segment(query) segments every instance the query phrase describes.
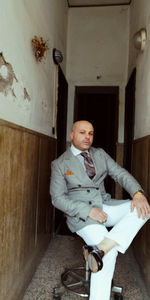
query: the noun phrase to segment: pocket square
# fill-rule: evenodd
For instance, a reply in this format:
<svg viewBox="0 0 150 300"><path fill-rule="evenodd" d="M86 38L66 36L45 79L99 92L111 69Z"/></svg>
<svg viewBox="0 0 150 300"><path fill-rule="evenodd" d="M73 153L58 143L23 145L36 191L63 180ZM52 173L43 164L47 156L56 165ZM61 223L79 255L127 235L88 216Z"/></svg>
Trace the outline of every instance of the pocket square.
<svg viewBox="0 0 150 300"><path fill-rule="evenodd" d="M73 175L75 174L71 171L68 171L63 174L65 175Z"/></svg>

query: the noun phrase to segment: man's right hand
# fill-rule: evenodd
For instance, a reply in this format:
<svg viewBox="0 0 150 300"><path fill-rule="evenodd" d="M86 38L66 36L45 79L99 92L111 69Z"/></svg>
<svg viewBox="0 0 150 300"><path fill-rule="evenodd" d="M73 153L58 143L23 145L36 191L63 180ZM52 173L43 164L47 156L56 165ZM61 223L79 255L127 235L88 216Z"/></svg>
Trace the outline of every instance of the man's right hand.
<svg viewBox="0 0 150 300"><path fill-rule="evenodd" d="M107 220L107 215L104 211L99 208L94 207L89 211L89 215L88 216L92 219L99 222L100 223L105 223Z"/></svg>

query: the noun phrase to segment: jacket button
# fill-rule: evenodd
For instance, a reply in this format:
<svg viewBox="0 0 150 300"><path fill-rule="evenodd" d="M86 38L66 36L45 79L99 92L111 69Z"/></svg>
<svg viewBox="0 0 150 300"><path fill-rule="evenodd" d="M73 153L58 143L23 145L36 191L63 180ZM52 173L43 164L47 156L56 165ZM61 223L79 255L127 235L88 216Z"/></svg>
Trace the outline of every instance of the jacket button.
<svg viewBox="0 0 150 300"><path fill-rule="evenodd" d="M90 193L90 190L88 188L87 192Z"/></svg>
<svg viewBox="0 0 150 300"><path fill-rule="evenodd" d="M81 187L80 183L78 186L79 187Z"/></svg>
<svg viewBox="0 0 150 300"><path fill-rule="evenodd" d="M99 188L96 188L96 190L99 190Z"/></svg>
<svg viewBox="0 0 150 300"><path fill-rule="evenodd" d="M92 203L90 200L89 202L90 206Z"/></svg>

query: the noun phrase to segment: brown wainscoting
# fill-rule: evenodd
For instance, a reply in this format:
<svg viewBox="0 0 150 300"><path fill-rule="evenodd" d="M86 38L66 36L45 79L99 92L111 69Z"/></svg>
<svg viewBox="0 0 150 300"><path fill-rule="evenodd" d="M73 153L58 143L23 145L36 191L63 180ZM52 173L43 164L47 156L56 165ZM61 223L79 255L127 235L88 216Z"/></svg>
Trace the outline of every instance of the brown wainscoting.
<svg viewBox="0 0 150 300"><path fill-rule="evenodd" d="M146 136L146 137L134 141L133 145L132 166L132 173L140 183L144 189L147 195L148 200L150 201L150 136ZM140 231L135 239L133 243L133 248L136 258L139 263L142 272L145 279L146 285L149 293L150 295L150 221L148 221Z"/></svg>
<svg viewBox="0 0 150 300"><path fill-rule="evenodd" d="M34 272L36 267L50 240L53 228L53 211L50 200L49 192L50 170L50 163L55 158L56 150L56 140L47 136L2 120L0 120L0 234L0 263L1 267L0 276L0 299L18 300L22 298L24 292Z"/></svg>

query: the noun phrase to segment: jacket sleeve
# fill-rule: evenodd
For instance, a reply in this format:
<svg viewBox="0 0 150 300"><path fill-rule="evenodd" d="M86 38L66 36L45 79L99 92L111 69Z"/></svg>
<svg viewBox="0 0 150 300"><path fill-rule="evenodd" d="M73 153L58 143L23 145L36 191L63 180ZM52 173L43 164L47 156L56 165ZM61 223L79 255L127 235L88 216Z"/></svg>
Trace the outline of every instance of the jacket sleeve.
<svg viewBox="0 0 150 300"><path fill-rule="evenodd" d="M80 219L86 220L88 218L88 214L91 208L91 206L84 202L78 200L76 201L69 198L68 193L67 187L64 175L56 161L53 161L51 165L51 174L50 191L52 202L54 206L62 211L66 214L72 217L76 217Z"/></svg>
<svg viewBox="0 0 150 300"><path fill-rule="evenodd" d="M105 158L107 169L108 175L109 175L117 182L133 197L133 194L138 190L143 190L141 186L137 181L128 171L117 164L103 149L103 154Z"/></svg>

